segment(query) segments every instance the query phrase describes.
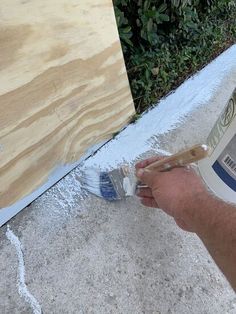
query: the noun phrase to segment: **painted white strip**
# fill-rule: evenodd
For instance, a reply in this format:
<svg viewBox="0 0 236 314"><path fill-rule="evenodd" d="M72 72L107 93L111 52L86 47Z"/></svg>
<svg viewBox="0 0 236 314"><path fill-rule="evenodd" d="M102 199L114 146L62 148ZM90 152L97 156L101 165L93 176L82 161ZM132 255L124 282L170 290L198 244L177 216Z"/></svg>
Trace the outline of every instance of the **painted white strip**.
<svg viewBox="0 0 236 314"><path fill-rule="evenodd" d="M87 160L85 164L86 168L93 167L98 167L102 170L115 168L120 165L134 161L139 156L152 148L152 143L159 135L163 135L183 124L191 115L195 111L203 107L210 106L214 108L212 104L212 100L217 101L222 103L222 110L231 95L236 85L236 43L223 53L199 72L186 81L170 95L160 100L159 105L144 114L135 124L130 125L113 140L106 145L102 147L94 157ZM217 99L213 99L217 95Z"/></svg>
<svg viewBox="0 0 236 314"><path fill-rule="evenodd" d="M18 238L12 231L8 225L7 228L6 236L11 243L15 248L17 253L18 261L18 291L20 295L31 307L34 314L41 314L42 312L40 305L33 295L29 292L27 287L25 283L25 268L22 249L22 245Z"/></svg>

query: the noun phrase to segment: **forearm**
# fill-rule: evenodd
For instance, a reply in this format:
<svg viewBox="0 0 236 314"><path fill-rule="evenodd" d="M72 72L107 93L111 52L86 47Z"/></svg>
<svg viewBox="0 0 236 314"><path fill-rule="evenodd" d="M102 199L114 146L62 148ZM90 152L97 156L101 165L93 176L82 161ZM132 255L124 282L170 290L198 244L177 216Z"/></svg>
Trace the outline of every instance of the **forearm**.
<svg viewBox="0 0 236 314"><path fill-rule="evenodd" d="M219 267L223 272L235 290L236 292L236 206L227 204L211 195L207 190L201 179L193 170L184 168L177 168L167 172L147 171L143 169L153 162L152 158L136 165L137 171L136 175L141 182L148 186L137 193L145 206L162 208L167 214L173 216L177 224L184 230L194 232L198 235L205 245Z"/></svg>
<svg viewBox="0 0 236 314"><path fill-rule="evenodd" d="M196 233L200 238L219 267L228 279L235 291L236 291L236 207L219 200L213 197L209 197L209 199L203 201L201 208L195 211L194 220Z"/></svg>

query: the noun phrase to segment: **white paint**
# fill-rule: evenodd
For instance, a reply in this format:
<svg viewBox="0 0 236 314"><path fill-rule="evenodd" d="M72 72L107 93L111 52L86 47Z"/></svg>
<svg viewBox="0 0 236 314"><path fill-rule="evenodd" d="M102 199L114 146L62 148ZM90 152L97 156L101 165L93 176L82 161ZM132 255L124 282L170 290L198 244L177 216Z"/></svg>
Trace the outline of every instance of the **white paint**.
<svg viewBox="0 0 236 314"><path fill-rule="evenodd" d="M38 302L34 296L30 293L25 283L25 268L22 249L22 245L18 238L12 231L8 225L7 228L6 236L13 246L15 247L18 259L18 291L20 295L31 307L34 314L41 314L42 312L41 308Z"/></svg>
<svg viewBox="0 0 236 314"><path fill-rule="evenodd" d="M83 200L87 194L85 190L82 190L81 184L78 179L81 175L81 174L78 168L77 171L72 171L71 174L63 178L55 185L47 191L42 196L43 201L47 201L49 199L53 197L55 205L57 205L58 209L63 208L69 215L69 212L73 207L77 205L79 200Z"/></svg>
<svg viewBox="0 0 236 314"><path fill-rule="evenodd" d="M235 87L233 80L230 81L231 73L236 70L236 45L232 46L202 70L191 78L186 81L174 92L160 101L158 105L146 113L138 120L136 124L131 124L113 140L99 150L99 151L94 157L87 160L85 164L86 168L93 167L100 167L102 170L114 168L125 163L129 163L133 161L139 156L152 148L152 139L174 129L183 123L192 113L200 107L208 105L216 93L223 93L226 101Z"/></svg>
<svg viewBox="0 0 236 314"><path fill-rule="evenodd" d="M131 196L135 194L136 181L135 184L132 180L132 183L129 177L125 177L123 180L123 187L126 194L126 196Z"/></svg>

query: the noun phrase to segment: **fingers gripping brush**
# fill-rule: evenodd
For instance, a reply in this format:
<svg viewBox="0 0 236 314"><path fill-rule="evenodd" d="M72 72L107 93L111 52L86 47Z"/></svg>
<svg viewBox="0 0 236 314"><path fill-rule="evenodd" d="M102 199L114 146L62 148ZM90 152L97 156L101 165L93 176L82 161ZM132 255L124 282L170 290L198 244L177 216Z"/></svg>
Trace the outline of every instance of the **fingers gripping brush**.
<svg viewBox="0 0 236 314"><path fill-rule="evenodd" d="M96 169L85 169L82 175L83 179L82 180L83 188L92 193L109 201L121 200L129 196L135 195L136 187L142 186L137 180L134 169L127 166L125 166L120 168L111 170L110 172L99 171ZM170 170L177 167L183 167L188 165L192 163L207 157L209 150L206 145L195 145L195 146L168 157L164 157L163 159L156 161L145 168L145 169L154 170L162 172Z"/></svg>

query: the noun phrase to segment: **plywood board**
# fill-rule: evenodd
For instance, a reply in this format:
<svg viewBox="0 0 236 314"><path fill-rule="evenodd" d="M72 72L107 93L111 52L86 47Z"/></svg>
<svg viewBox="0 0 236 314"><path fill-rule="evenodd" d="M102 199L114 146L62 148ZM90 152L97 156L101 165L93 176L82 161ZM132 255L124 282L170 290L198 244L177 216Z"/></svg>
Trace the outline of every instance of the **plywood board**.
<svg viewBox="0 0 236 314"><path fill-rule="evenodd" d="M15 213L66 173L75 166L87 150L95 144L105 140L127 123L134 110L114 15L112 0L1 0L0 7L0 121L0 214L10 212L13 205Z"/></svg>

